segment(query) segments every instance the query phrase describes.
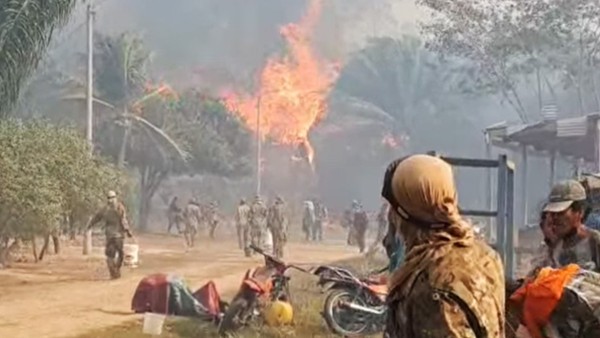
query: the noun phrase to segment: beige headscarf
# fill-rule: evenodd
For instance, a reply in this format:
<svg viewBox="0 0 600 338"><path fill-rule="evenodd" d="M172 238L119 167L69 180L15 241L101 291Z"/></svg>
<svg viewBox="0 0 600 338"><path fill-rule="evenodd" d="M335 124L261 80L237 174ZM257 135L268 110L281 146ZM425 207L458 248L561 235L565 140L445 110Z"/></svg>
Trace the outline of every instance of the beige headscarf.
<svg viewBox="0 0 600 338"><path fill-rule="evenodd" d="M394 197L403 210L397 211L396 217L391 217L406 244L407 255L401 268L397 270L391 278L390 287L408 291L409 287L417 274L428 266L431 262L444 255L454 246L471 246L474 242L474 233L472 227L460 217L452 167L440 158L426 155L414 155L401 162L395 170L392 180L392 188ZM404 212L414 218L432 224L428 227L418 226L397 217Z"/></svg>

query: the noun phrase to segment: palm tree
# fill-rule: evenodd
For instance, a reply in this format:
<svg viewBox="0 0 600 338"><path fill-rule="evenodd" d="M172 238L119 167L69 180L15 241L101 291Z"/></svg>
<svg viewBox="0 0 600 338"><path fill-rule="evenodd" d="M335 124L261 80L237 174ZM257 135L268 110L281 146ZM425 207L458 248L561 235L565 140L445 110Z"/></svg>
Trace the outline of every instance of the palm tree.
<svg viewBox="0 0 600 338"><path fill-rule="evenodd" d="M333 104L339 106L344 113L352 116L344 116L348 121L360 120L381 126L384 133L390 133L396 137L405 135L411 138L417 134L415 130L421 122L434 123L441 118L447 119L449 113L457 106L458 93L452 92L458 87L456 74L444 64L440 63L438 57L425 49L422 42L416 37L406 36L401 39L385 38L378 38L370 40L367 46L355 54L344 68L335 86L332 98ZM450 116L454 119L462 116Z"/></svg>
<svg viewBox="0 0 600 338"><path fill-rule="evenodd" d="M36 68L48 45L56 28L67 20L77 0L1 0L0 5L0 117L6 116L17 101L22 87L27 79Z"/></svg>

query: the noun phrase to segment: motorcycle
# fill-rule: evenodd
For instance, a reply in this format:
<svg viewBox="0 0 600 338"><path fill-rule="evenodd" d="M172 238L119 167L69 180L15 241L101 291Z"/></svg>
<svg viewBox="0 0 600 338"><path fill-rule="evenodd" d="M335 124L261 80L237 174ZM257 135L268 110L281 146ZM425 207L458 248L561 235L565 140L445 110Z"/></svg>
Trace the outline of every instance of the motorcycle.
<svg viewBox="0 0 600 338"><path fill-rule="evenodd" d="M247 325L260 317L262 306L271 301L288 301L290 297L289 285L290 277L285 274L291 268L306 272L304 269L293 265L288 265L276 258L266 253L256 246L249 246L252 250L262 255L265 261L265 265L249 269L245 274L240 289L230 303L219 324L219 335L223 336L235 331L241 327Z"/></svg>
<svg viewBox="0 0 600 338"><path fill-rule="evenodd" d="M387 284L384 280L373 277L374 274L378 274L388 269L382 269L371 273L369 278L359 278L347 269L329 266L320 266L311 270L312 274L319 276L318 284L327 295L323 310L321 314L332 332L344 336L350 336L370 334L376 334L384 331L387 311L386 300L388 292Z"/></svg>

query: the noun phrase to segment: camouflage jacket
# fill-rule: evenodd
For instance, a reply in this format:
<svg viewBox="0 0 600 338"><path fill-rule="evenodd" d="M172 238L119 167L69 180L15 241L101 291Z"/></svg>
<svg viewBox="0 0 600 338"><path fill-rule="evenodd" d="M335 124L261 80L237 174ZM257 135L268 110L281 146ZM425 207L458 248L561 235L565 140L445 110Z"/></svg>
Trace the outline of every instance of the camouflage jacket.
<svg viewBox="0 0 600 338"><path fill-rule="evenodd" d="M560 241L558 245L549 253L550 257L549 258L559 267L565 266L569 264L576 264L587 270L600 271L600 232L592 229L587 229L584 237L574 236L568 239Z"/></svg>
<svg viewBox="0 0 600 338"><path fill-rule="evenodd" d="M275 204L270 207L269 211L268 220L268 226L271 230L275 230L285 232L287 226L287 222L285 214L285 206L282 204Z"/></svg>
<svg viewBox="0 0 600 338"><path fill-rule="evenodd" d="M429 263L426 268L416 273L409 290L391 290L388 297L389 309L385 337L394 338L504 338L504 310L505 292L503 268L499 257L492 249L482 242L476 242L474 246L466 247L455 246L449 253L436 258L436 260Z"/></svg>
<svg viewBox="0 0 600 338"><path fill-rule="evenodd" d="M248 225L249 218L250 212L250 208L247 204L243 204L238 206L235 217L236 225L240 226L244 226Z"/></svg>
<svg viewBox="0 0 600 338"><path fill-rule="evenodd" d="M191 203L186 206L186 207L184 211L184 216L186 225L197 229L199 224L202 220L202 213L200 207L195 204Z"/></svg>
<svg viewBox="0 0 600 338"><path fill-rule="evenodd" d="M264 204L262 203L254 203L251 208L250 213L250 222L251 226L258 227L266 227L267 225L267 221L268 211Z"/></svg>
<svg viewBox="0 0 600 338"><path fill-rule="evenodd" d="M118 203L115 207L108 205L104 207L94 215L89 224L89 228L100 222L104 222L105 234L107 238L122 238L129 230L129 226L125 207L122 203Z"/></svg>

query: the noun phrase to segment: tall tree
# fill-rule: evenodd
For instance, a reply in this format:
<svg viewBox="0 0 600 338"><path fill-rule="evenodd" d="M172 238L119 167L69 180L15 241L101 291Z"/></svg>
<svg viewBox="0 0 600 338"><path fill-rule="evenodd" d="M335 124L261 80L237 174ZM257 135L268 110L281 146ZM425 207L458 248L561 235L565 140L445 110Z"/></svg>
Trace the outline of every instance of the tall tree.
<svg viewBox="0 0 600 338"><path fill-rule="evenodd" d="M455 115L443 114L452 111L457 105L460 95L455 90L460 77L446 65L441 63L436 55L426 50L418 37L406 36L401 39L385 38L370 39L366 47L357 52L344 67L335 87L334 94L336 105L344 107L343 112L355 115L352 121L356 121L356 116L362 117L364 122L380 124L383 135L390 134L397 138L407 136L419 144L418 138L423 134L415 127L424 120L431 125L442 118L445 123L451 118L455 120L464 119L466 115Z"/></svg>
<svg viewBox="0 0 600 338"><path fill-rule="evenodd" d="M562 0L548 2L544 0L518 1L503 0L494 2L461 0L419 0L419 4L432 11L432 20L424 25L424 31L429 38L429 46L434 50L449 56L467 60L462 67L472 76L467 88L486 93L499 93L514 109L523 121L528 121L533 116L524 101L527 96L537 96L539 107L544 99L543 94L550 94L555 100L556 88L573 89L577 95L579 112L587 112L593 107L599 108L600 100L596 84L600 30L600 4L593 0L570 1Z"/></svg>
<svg viewBox="0 0 600 338"><path fill-rule="evenodd" d="M23 84L37 66L43 55L56 28L66 21L77 0L2 0L0 4L0 116L6 116L17 101Z"/></svg>

